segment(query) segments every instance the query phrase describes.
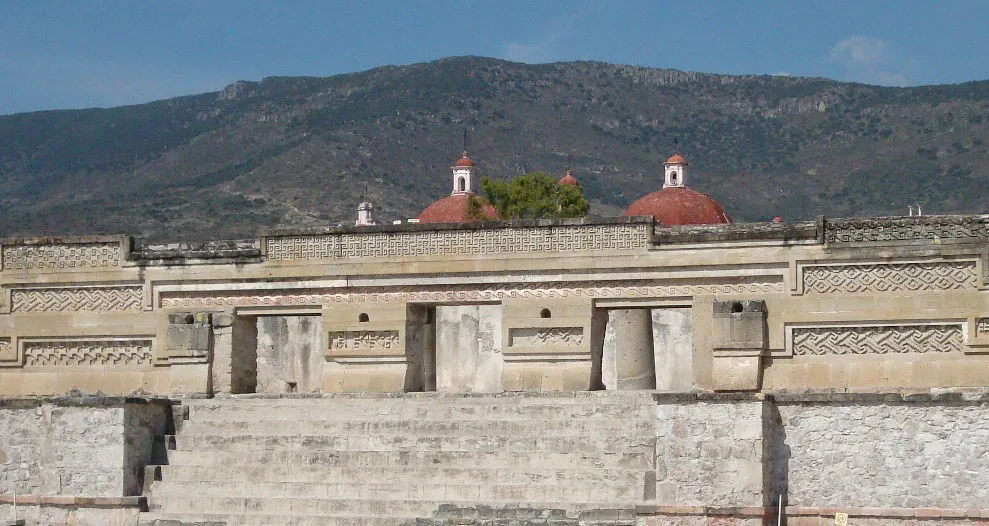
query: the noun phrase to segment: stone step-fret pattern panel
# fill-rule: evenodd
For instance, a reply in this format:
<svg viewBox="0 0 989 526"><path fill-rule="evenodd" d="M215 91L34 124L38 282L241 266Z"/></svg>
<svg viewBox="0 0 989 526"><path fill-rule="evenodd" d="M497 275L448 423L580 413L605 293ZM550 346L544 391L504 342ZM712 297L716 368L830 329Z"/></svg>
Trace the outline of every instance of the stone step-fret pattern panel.
<svg viewBox="0 0 989 526"><path fill-rule="evenodd" d="M377 331L370 330L366 331L333 331L328 334L328 350L329 356L334 356L354 354L369 354L377 352L388 353L400 348L399 332L395 330L385 330Z"/></svg>
<svg viewBox="0 0 989 526"><path fill-rule="evenodd" d="M884 292L974 290L979 287L979 278L975 261L955 261L821 265L802 266L803 290L805 294L838 294Z"/></svg>
<svg viewBox="0 0 989 526"><path fill-rule="evenodd" d="M264 240L268 261L281 261L346 258L376 258L430 256L457 256L551 252L555 253L570 252L643 249L649 246L649 224L582 225L546 227L514 227L508 228L440 230L360 234L354 233L315 235L297 235L269 237Z"/></svg>
<svg viewBox="0 0 989 526"><path fill-rule="evenodd" d="M942 240L977 241L981 239L989 239L989 216L916 216L912 217L890 217L826 219L824 236L826 243L833 244L863 242L904 241L923 240Z"/></svg>
<svg viewBox="0 0 989 526"><path fill-rule="evenodd" d="M34 244L3 245L2 250L2 270L49 271L81 270L120 267L122 254L120 242L94 242L90 243Z"/></svg>
<svg viewBox="0 0 989 526"><path fill-rule="evenodd" d="M153 339L129 339L97 338L95 339L63 340L34 340L21 342L25 366L69 367L78 366L97 366L104 367L127 366L150 366L153 361Z"/></svg>
<svg viewBox="0 0 989 526"><path fill-rule="evenodd" d="M584 341L583 327L546 327L544 328L514 328L510 330L509 337L511 347L560 347L581 346Z"/></svg>
<svg viewBox="0 0 989 526"><path fill-rule="evenodd" d="M142 286L89 286L85 287L37 288L16 288L11 290L11 312L77 312L92 311L99 312L122 311L140 311L142 307L143 290Z"/></svg>
<svg viewBox="0 0 989 526"><path fill-rule="evenodd" d="M526 284L501 284L477 286L417 287L392 287L337 289L312 289L300 291L239 291L163 292L159 301L162 308L204 308L234 306L319 305L339 303L390 302L432 303L453 302L495 301L507 298L566 298L570 297L605 298L641 298L686 297L709 295L732 296L751 294L779 294L783 292L782 277L767 276L706 283L665 283L649 280L532 283Z"/></svg>
<svg viewBox="0 0 989 526"><path fill-rule="evenodd" d="M847 355L963 352L964 348L962 328L961 324L919 325L850 326L816 327L793 327L791 335L793 354L799 356Z"/></svg>

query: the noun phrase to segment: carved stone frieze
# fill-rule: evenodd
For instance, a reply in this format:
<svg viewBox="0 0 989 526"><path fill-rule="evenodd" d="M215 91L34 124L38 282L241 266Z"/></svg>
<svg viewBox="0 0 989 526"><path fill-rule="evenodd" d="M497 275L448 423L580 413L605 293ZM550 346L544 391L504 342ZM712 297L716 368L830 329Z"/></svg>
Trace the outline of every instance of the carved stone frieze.
<svg viewBox="0 0 989 526"><path fill-rule="evenodd" d="M95 287L33 288L16 288L11 291L11 312L49 312L94 311L100 312L113 311L141 311L143 291L141 286L101 286Z"/></svg>
<svg viewBox="0 0 989 526"><path fill-rule="evenodd" d="M510 228L478 230L453 230L395 233L339 234L271 237L266 239L267 260L275 261L344 258L412 257L417 256L506 254L540 252L562 252L641 249L649 245L649 226L644 224Z"/></svg>
<svg viewBox="0 0 989 526"><path fill-rule="evenodd" d="M17 360L17 356L16 349L11 344L11 338L0 338L0 362L12 362Z"/></svg>
<svg viewBox="0 0 989 526"><path fill-rule="evenodd" d="M121 254L119 243L81 243L79 244L37 245L5 245L2 249L3 270L57 270L87 268L116 267L120 265Z"/></svg>
<svg viewBox="0 0 989 526"><path fill-rule="evenodd" d="M119 366L150 365L153 360L153 345L151 339L86 339L82 340L60 340L26 341L22 343L25 366L102 366L106 367Z"/></svg>
<svg viewBox="0 0 989 526"><path fill-rule="evenodd" d="M837 294L867 292L925 291L952 290L975 290L978 286L978 275L975 261L944 261L938 262L829 265L812 265L803 267L803 285L805 294Z"/></svg>
<svg viewBox="0 0 989 526"><path fill-rule="evenodd" d="M925 240L942 239L980 239L989 238L989 226L980 216L917 216L913 217L892 217L829 219L825 221L825 242L830 243Z"/></svg>
<svg viewBox="0 0 989 526"><path fill-rule="evenodd" d="M960 324L945 324L943 325L897 325L875 326L809 327L797 327L792 329L792 346L794 355L902 354L909 353L938 353L959 352L963 350L962 328Z"/></svg>
<svg viewBox="0 0 989 526"><path fill-rule="evenodd" d="M977 332L981 334L985 334L989 333L989 318L977 318L976 328Z"/></svg>
<svg viewBox="0 0 989 526"><path fill-rule="evenodd" d="M495 301L507 298L562 298L566 297L619 298L684 297L703 295L777 294L783 291L782 278L755 278L751 279L698 284L681 283L661 284L651 280L503 284L476 286L416 287L385 287L343 290L339 289L312 289L298 292L270 291L163 292L160 299L161 307L190 308L229 306L314 305L338 303L391 302L433 303L442 302Z"/></svg>
<svg viewBox="0 0 989 526"><path fill-rule="evenodd" d="M560 347L579 346L583 344L583 327L549 327L547 328L514 328L510 330L510 346L515 347Z"/></svg>
<svg viewBox="0 0 989 526"><path fill-rule="evenodd" d="M383 330L381 331L335 331L329 333L329 351L332 353L359 350L360 351L379 349L391 349L399 347L399 335L398 331L392 330Z"/></svg>

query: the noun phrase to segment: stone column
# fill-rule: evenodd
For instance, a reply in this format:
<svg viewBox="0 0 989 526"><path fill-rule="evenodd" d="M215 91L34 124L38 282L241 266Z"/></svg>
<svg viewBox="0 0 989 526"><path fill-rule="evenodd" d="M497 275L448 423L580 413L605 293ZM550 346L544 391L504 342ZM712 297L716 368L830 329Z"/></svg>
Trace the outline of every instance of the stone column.
<svg viewBox="0 0 989 526"><path fill-rule="evenodd" d="M605 336L602 364L602 379L607 390L624 390L655 389L656 386L652 315L650 309L617 309L609 311L608 325Z"/></svg>
<svg viewBox="0 0 989 526"><path fill-rule="evenodd" d="M231 393L232 373L233 340L232 336L234 315L227 313L218 313L213 315L213 362L211 370L213 391L217 393Z"/></svg>

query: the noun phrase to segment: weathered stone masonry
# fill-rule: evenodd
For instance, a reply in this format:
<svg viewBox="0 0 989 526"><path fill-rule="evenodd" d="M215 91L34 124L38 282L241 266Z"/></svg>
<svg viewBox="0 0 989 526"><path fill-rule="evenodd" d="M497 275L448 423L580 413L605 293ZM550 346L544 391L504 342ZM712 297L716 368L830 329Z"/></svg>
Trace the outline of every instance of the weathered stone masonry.
<svg viewBox="0 0 989 526"><path fill-rule="evenodd" d="M148 461L146 456L127 457L126 451L147 451L161 428L134 403L95 405L56 401L70 393L172 398L270 394L326 397L330 405L388 393L427 392L425 411L442 412L464 393L483 392L509 405L536 395L564 399L591 390L656 390L654 458L633 468L652 473L621 505L654 524L763 524L782 494L791 524L832 524L836 506L849 512L855 524L898 524L905 520L943 524L984 519L989 483L984 388L989 385L988 216L924 216L891 218L825 219L796 223L659 228L645 218L475 223L468 225L394 225L271 232L254 240L142 246L125 236L0 240L0 398L0 502L7 503L15 487L42 523L100 523L106 510L124 510L120 524L133 524L142 475L130 469ZM117 460L86 464L72 458L86 447L92 456ZM590 436L594 447L610 447L607 433Z"/></svg>

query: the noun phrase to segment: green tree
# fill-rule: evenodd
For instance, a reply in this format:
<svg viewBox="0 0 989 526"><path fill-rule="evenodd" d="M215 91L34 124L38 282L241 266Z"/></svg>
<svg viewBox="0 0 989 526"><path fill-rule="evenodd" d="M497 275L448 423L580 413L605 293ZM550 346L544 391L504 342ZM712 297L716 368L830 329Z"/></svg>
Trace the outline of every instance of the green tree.
<svg viewBox="0 0 989 526"><path fill-rule="evenodd" d="M541 172L533 172L507 181L482 178L481 184L483 193L487 199L495 208L502 219L574 218L586 215L590 204L579 187L563 184Z"/></svg>

